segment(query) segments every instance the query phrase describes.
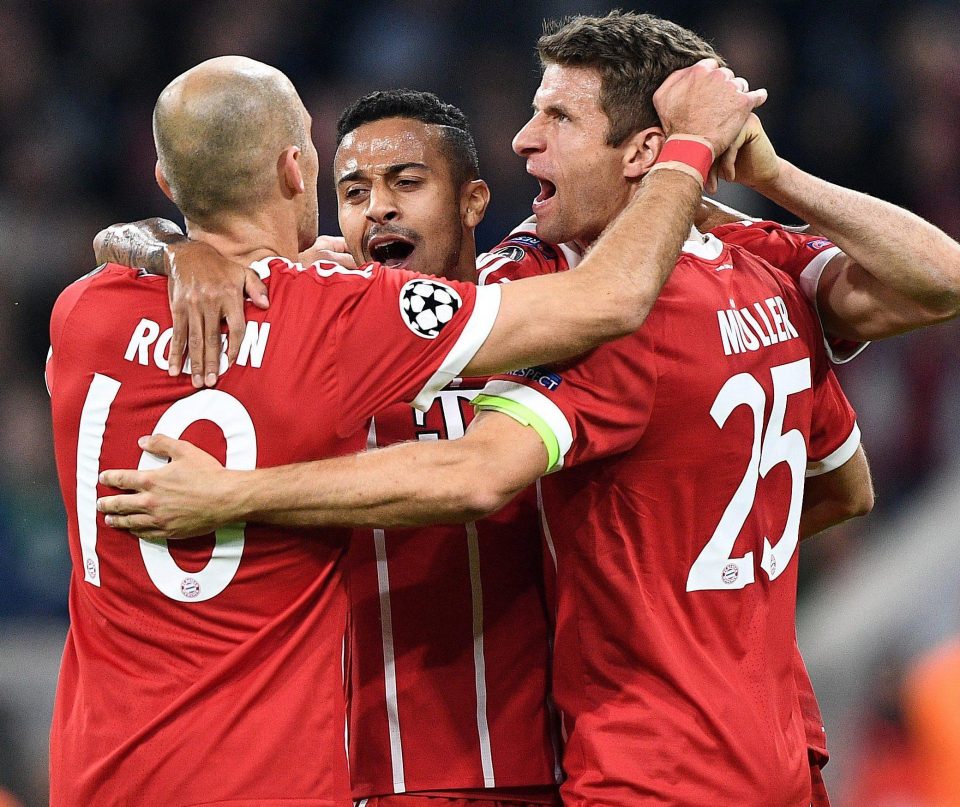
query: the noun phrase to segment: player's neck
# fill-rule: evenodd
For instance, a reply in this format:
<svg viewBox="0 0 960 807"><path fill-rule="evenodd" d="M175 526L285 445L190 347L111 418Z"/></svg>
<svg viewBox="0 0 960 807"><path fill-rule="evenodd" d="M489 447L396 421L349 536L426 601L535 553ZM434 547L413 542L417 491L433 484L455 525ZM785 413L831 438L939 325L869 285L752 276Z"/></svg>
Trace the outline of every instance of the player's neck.
<svg viewBox="0 0 960 807"><path fill-rule="evenodd" d="M455 264L444 272L444 276L448 279L470 283L477 283L476 244L471 229L470 234L465 234L461 243L461 247Z"/></svg>
<svg viewBox="0 0 960 807"><path fill-rule="evenodd" d="M217 223L216 228L200 226L188 220L186 224L189 237L209 244L224 256L245 265L266 257L280 256L295 262L299 254L297 233L293 231L289 234L278 232L278 228L266 226L261 222L248 219L233 219Z"/></svg>

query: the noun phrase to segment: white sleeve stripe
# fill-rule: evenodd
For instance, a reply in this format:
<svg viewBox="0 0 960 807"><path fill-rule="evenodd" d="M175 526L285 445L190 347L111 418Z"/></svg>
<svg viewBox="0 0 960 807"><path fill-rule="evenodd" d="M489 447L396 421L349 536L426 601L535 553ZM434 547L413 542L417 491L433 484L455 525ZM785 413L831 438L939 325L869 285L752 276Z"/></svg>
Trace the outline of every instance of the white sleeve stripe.
<svg viewBox="0 0 960 807"><path fill-rule="evenodd" d="M811 461L807 463L806 477L817 476L838 469L853 457L861 442L861 433L856 421L850 434L843 444L826 457L818 461Z"/></svg>
<svg viewBox="0 0 960 807"><path fill-rule="evenodd" d="M817 303L817 291L821 275L827 263L842 252L839 247L834 246L817 254L802 271L799 280L799 286L810 303L816 307Z"/></svg>
<svg viewBox="0 0 960 807"><path fill-rule="evenodd" d="M439 392L458 376L476 354L490 333L498 314L500 303L501 289L498 285L477 288L474 309L466 326L438 369L430 378L411 403L413 407L422 411L427 410Z"/></svg>
<svg viewBox="0 0 960 807"><path fill-rule="evenodd" d="M817 297L818 288L821 276L828 263L835 257L842 254L840 247L835 246L818 254L807 266L802 272L799 279L799 285L803 293L814 307L822 326ZM842 364L848 362L858 355L869 346L870 341L864 341L845 353L839 354L834 351L829 339L824 335L824 343L828 357L833 364Z"/></svg>
<svg viewBox="0 0 960 807"><path fill-rule="evenodd" d="M559 458L553 470L558 470L563 466L564 458L572 446L573 438L572 430L562 410L545 395L530 387L510 381L496 380L488 383L481 394L487 396L503 398L513 401L542 418L558 440Z"/></svg>

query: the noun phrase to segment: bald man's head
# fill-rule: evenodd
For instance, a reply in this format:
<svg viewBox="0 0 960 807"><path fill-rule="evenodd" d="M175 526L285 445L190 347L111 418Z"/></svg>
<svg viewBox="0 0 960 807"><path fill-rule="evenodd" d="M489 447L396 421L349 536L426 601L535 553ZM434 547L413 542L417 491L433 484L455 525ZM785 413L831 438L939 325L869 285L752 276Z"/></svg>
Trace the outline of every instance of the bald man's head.
<svg viewBox="0 0 960 807"><path fill-rule="evenodd" d="M282 152L291 145L307 151L309 136L306 111L294 87L283 73L267 65L244 57L227 56L208 60L179 76L163 90L154 109L153 125L159 165L174 200L187 219L208 226L220 216L251 213L277 188L277 162Z"/></svg>

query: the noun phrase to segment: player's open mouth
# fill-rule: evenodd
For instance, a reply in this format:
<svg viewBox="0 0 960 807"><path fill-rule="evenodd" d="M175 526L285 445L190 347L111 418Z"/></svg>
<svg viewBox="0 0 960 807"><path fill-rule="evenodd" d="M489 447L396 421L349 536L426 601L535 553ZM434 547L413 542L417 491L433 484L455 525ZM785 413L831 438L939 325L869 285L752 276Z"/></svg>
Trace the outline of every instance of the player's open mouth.
<svg viewBox="0 0 960 807"><path fill-rule="evenodd" d="M548 203L556 194L556 186L550 181L536 176L540 185L540 192L533 202L533 209L535 213Z"/></svg>
<svg viewBox="0 0 960 807"><path fill-rule="evenodd" d="M410 256L415 248L415 244L403 238L391 235L392 236L378 236L370 240L368 247L369 253L372 259L389 267L395 267L404 263Z"/></svg>

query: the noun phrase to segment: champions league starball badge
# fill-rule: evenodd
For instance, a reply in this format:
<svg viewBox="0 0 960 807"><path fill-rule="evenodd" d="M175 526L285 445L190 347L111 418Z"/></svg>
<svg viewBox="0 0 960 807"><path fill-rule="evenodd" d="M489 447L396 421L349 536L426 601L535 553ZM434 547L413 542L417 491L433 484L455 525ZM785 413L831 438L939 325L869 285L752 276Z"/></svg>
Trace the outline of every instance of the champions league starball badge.
<svg viewBox="0 0 960 807"><path fill-rule="evenodd" d="M429 339L435 339L444 327L453 317L462 304L462 300L457 292L451 287L436 281L428 280L413 280L406 283L400 290L400 311L406 325L417 335Z"/></svg>

